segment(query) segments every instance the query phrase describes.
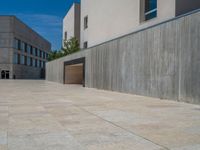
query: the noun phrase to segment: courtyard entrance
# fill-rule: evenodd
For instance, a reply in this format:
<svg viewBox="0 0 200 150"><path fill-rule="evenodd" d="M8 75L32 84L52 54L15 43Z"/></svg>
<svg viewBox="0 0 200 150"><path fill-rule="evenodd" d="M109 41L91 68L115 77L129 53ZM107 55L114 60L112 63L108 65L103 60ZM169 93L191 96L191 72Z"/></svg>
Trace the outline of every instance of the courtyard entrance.
<svg viewBox="0 0 200 150"><path fill-rule="evenodd" d="M1 73L1 79L9 79L10 71L6 70L2 70Z"/></svg>

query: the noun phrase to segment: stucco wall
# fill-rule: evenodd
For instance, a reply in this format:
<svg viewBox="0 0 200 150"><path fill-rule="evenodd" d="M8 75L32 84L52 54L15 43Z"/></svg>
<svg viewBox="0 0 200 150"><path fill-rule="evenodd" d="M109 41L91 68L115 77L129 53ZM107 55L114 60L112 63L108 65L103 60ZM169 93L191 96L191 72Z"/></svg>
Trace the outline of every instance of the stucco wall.
<svg viewBox="0 0 200 150"><path fill-rule="evenodd" d="M63 74L64 62L78 58L85 57L86 59L85 82L85 86L88 87L109 90L135 94L155 97L200 104L200 91L199 93L200 85L200 38L200 11L199 11L192 14L168 21L162 24L146 29L131 34L105 43L60 59L48 63L46 73L47 80L56 82L63 83Z"/></svg>
<svg viewBox="0 0 200 150"><path fill-rule="evenodd" d="M75 27L74 29L75 25L74 27L75 23L75 5L74 3L68 12L63 20L63 42L64 40L65 32L67 32L67 38L70 39L70 38L75 36Z"/></svg>
<svg viewBox="0 0 200 150"><path fill-rule="evenodd" d="M88 40L88 46L90 47L112 39L132 32L141 28L149 26L173 17L175 16L175 0L158 0L158 14L157 18L150 20L146 22L140 22L140 0L122 0L124 1L118 0L82 0L81 3L81 47L83 47L83 43ZM84 30L84 17L88 15L88 29Z"/></svg>

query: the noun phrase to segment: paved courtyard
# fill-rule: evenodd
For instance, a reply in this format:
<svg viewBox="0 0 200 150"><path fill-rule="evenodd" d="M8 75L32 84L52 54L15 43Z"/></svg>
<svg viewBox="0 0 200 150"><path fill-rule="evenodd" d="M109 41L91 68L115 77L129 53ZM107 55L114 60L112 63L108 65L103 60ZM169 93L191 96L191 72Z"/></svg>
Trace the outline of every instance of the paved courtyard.
<svg viewBox="0 0 200 150"><path fill-rule="evenodd" d="M85 88L73 85L65 85L44 81L25 81L27 80L6 81L0 80L0 150L200 150L200 106L145 97L98 90Z"/></svg>

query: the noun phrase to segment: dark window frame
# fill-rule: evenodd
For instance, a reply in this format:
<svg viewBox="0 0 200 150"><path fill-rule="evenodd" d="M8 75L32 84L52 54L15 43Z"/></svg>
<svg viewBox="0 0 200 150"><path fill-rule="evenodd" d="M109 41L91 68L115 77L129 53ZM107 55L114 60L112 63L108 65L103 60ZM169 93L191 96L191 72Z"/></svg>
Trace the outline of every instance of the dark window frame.
<svg viewBox="0 0 200 150"><path fill-rule="evenodd" d="M145 21L147 21L153 19L157 17L157 0L144 0L144 17ZM155 4L152 3L155 2Z"/></svg>
<svg viewBox="0 0 200 150"><path fill-rule="evenodd" d="M83 48L86 49L88 48L88 42L86 40L83 44Z"/></svg>
<svg viewBox="0 0 200 150"><path fill-rule="evenodd" d="M88 16L85 16L84 19L84 29L87 29L88 27Z"/></svg>

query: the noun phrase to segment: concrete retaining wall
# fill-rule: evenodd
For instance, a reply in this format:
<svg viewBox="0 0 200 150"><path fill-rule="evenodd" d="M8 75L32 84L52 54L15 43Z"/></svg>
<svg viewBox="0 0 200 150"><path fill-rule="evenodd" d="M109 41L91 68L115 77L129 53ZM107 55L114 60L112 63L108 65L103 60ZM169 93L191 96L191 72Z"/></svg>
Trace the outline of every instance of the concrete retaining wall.
<svg viewBox="0 0 200 150"><path fill-rule="evenodd" d="M63 83L63 66L65 61L72 60L77 58L86 57L85 86L88 87L109 90L135 94L156 97L164 99L171 99L186 102L200 104L200 27L200 11L197 11L190 14L169 21L147 29L142 30L120 38L102 44L60 59L48 63L46 67L46 76L47 80L56 82Z"/></svg>

